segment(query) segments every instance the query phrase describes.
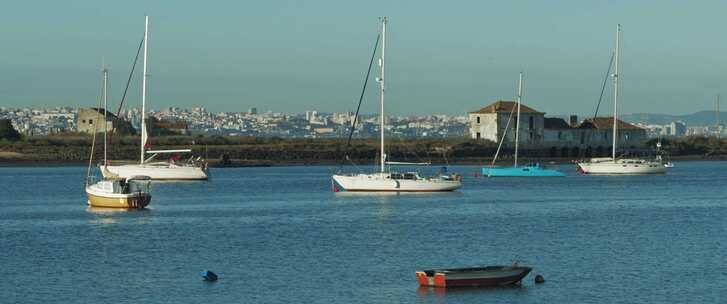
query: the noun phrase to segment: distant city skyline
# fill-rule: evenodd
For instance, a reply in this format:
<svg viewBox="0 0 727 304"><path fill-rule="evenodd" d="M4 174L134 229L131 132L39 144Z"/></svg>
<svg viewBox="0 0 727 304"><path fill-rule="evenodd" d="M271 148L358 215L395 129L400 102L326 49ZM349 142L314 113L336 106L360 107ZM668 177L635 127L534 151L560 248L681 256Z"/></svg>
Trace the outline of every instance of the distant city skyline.
<svg viewBox="0 0 727 304"><path fill-rule="evenodd" d="M390 33L387 50L387 115L461 114L479 109L498 99L514 100L518 72L525 71L524 103L552 115L592 115L614 43L615 24L623 24L620 113L686 114L713 109L715 95L723 92L727 78L727 41L716 39L727 25L721 15L727 8L727 3L708 1L693 3L650 1L637 2L623 1L601 2L563 1L482 2L386 1L347 2L327 1L211 2L204 5L162 1L99 2L83 0L70 3L48 2L39 10L33 2L12 2L0 14L0 36L4 41L0 55L0 107L94 107L98 97L102 56L110 69L112 105L115 109L143 31L143 14L150 14L150 107L158 110L170 107L189 108L201 105L211 111L243 112L252 107L262 111L297 113L313 110L324 112L354 112L373 42L378 30L377 16L390 16ZM376 91L372 82L362 113L377 112ZM138 106L140 91L137 73L127 101L130 107ZM611 116L612 98L608 88L599 114Z"/></svg>

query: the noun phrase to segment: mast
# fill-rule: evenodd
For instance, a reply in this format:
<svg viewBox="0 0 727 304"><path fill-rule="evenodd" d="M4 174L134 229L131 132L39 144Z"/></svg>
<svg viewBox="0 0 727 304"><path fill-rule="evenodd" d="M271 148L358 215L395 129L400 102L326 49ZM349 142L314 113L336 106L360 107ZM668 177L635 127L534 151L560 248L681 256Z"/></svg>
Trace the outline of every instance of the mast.
<svg viewBox="0 0 727 304"><path fill-rule="evenodd" d="M717 139L719 139L721 134L720 133L720 118L719 116L720 112L719 108L720 98L720 94L717 94L716 101L716 124L715 128L716 128Z"/></svg>
<svg viewBox="0 0 727 304"><path fill-rule="evenodd" d="M387 17L381 17L382 25L382 41L381 56L379 61L380 69L380 75L379 79L380 89L380 172L383 173L385 172L385 166L386 158L384 142L385 119L384 106L384 96L385 88L384 83L385 61L386 32L386 27L388 19Z"/></svg>
<svg viewBox="0 0 727 304"><path fill-rule="evenodd" d="M619 70L620 36L621 26L619 23L617 26L616 40L615 63L613 78L614 84L614 102L613 129L612 158L614 162L616 162L617 136L618 136L617 132L618 110L618 86Z"/></svg>
<svg viewBox="0 0 727 304"><path fill-rule="evenodd" d="M517 104L517 116L516 120L515 141L514 167L517 167L518 153L519 132L520 120L521 103L522 91L522 86L523 74L524 73L520 72L519 77L518 89Z"/></svg>
<svg viewBox="0 0 727 304"><path fill-rule="evenodd" d="M108 107L107 102L107 91L108 75L108 71L103 63L102 73L103 71L103 95L104 113L104 117L103 121L104 125L104 166L108 165L107 158L107 111Z"/></svg>
<svg viewBox="0 0 727 304"><path fill-rule="evenodd" d="M142 89L142 102L141 125L141 136L140 159L140 163L143 164L145 160L145 147L148 135L147 136L146 121L145 111L146 97L146 83L148 75L147 72L148 41L148 25L149 17L145 16L144 43L143 66Z"/></svg>

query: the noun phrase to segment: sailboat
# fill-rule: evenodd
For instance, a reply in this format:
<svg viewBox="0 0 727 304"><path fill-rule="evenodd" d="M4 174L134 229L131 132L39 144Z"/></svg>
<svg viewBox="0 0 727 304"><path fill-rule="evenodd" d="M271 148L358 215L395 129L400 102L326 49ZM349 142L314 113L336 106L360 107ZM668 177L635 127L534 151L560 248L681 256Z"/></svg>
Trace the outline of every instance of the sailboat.
<svg viewBox="0 0 727 304"><path fill-rule="evenodd" d="M431 177L421 177L418 172L395 172L391 170L391 165L421 165L417 164L387 161L386 157L384 133L385 129L384 97L385 87L384 83L386 32L388 17L381 17L381 57L379 58L380 76L376 79L379 84L380 104L380 114L379 118L380 126L380 147L379 172L368 174L359 173L357 174L336 174L332 175L332 187L334 192L345 191L388 192L437 192L452 191L461 187L461 178L455 174L446 175L442 174Z"/></svg>
<svg viewBox="0 0 727 304"><path fill-rule="evenodd" d="M509 127L509 119L501 140L494 158L490 166L482 168L482 174L491 177L563 177L565 174L556 170L544 168L538 163L532 163L522 166L518 166L518 147L519 139L520 113L522 94L523 73L521 72L519 75L517 103L517 111L515 129L515 142L514 165L511 167L493 167L500 149L505 139L505 135Z"/></svg>
<svg viewBox="0 0 727 304"><path fill-rule="evenodd" d="M625 174L660 174L665 173L667 168L664 164L660 156L658 156L654 159L634 158L617 158L616 153L618 141L618 121L617 117L618 113L618 92L620 39L621 25L617 24L614 74L612 75L614 86L614 99L612 157L592 158L590 160L577 163L577 170L582 173L587 174L602 174L606 175Z"/></svg>
<svg viewBox="0 0 727 304"><path fill-rule="evenodd" d="M141 128L140 163L127 165L110 165L107 163L101 164L101 170L104 177L109 178L114 178L118 177L125 178L140 175L148 176L155 180L208 180L206 163L200 158L191 158L186 162L180 163L171 159L168 161L153 161L159 154L192 153L191 149L159 150L148 150L148 136L146 124L146 97L147 83L148 29L149 17L145 15L144 46L143 62ZM150 155L147 159L146 155Z"/></svg>
<svg viewBox="0 0 727 304"><path fill-rule="evenodd" d="M86 191L88 204L92 207L115 208L144 208L151 202L150 185L150 178L147 176L133 176L125 178L117 178L95 181L91 173L96 137L97 132L94 130L91 153L88 166L85 191ZM103 101L104 105L103 109L104 113L104 162L108 161L107 160L107 93L108 71L104 66L103 73Z"/></svg>

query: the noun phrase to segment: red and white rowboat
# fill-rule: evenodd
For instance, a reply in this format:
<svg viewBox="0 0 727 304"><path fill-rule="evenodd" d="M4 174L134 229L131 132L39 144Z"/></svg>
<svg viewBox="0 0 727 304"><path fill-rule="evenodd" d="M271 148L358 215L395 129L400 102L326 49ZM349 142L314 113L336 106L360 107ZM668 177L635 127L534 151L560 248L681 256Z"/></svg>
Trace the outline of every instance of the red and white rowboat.
<svg viewBox="0 0 727 304"><path fill-rule="evenodd" d="M415 272L420 286L444 288L447 287L492 287L519 284L523 278L529 274L532 268L528 267L514 266L488 266L482 267L447 269L436 269L419 271Z"/></svg>

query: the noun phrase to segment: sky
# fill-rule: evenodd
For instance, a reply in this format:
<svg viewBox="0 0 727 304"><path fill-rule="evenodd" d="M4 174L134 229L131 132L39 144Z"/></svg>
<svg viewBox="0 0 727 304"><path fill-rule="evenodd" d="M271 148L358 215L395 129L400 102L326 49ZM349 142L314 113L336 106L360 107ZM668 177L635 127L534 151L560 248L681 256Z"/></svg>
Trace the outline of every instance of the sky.
<svg viewBox="0 0 727 304"><path fill-rule="evenodd" d="M339 112L355 110L381 16L390 17L386 54L386 112L393 115L464 114L501 99L512 100L516 94L518 72L524 71L524 104L552 115L570 114L593 115L614 44L616 24L622 23L621 58L620 113L684 114L713 109L715 94L727 95L727 42L722 31L727 27L727 1L426 1L340 1L106 1L90 0L44 1L28 0L4 3L0 16L0 106L17 107L94 106L99 98L102 57L110 71L110 103L117 105L143 30L143 15L150 15L148 106L154 109L202 106L212 111L247 111L249 107L277 112ZM362 112L377 113L377 90L372 85L367 92ZM140 77L136 74L128 101L131 106L140 105ZM602 109L612 111L612 89L609 85Z"/></svg>

